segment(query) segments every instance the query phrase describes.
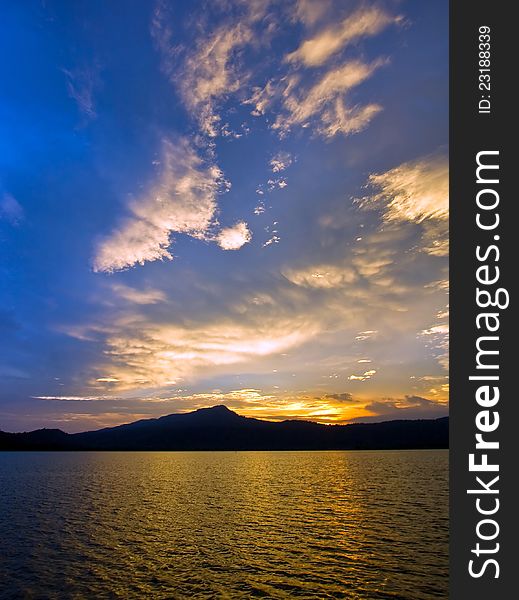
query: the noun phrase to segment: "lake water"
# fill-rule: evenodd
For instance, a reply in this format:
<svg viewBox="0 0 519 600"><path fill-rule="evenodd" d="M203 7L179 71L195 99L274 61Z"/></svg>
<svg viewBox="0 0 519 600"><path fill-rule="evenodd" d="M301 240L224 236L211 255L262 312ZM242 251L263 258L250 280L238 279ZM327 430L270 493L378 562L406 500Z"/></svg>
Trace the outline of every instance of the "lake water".
<svg viewBox="0 0 519 600"><path fill-rule="evenodd" d="M376 451L372 452L210 452L0 453L0 598L142 599L285 598L410 599L448 598L448 451Z"/></svg>

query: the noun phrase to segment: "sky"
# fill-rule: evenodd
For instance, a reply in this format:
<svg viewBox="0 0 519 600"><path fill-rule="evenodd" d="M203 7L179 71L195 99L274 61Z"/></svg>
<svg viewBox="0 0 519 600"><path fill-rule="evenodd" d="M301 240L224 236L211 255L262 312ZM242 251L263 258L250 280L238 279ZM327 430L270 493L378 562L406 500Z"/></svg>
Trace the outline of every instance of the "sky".
<svg viewBox="0 0 519 600"><path fill-rule="evenodd" d="M328 423L440 417L448 412L448 4L446 0L373 1L337 0L113 0L2 2L0 89L0 429L13 432L53 426L72 433L221 403L243 415L274 420L302 418Z"/></svg>

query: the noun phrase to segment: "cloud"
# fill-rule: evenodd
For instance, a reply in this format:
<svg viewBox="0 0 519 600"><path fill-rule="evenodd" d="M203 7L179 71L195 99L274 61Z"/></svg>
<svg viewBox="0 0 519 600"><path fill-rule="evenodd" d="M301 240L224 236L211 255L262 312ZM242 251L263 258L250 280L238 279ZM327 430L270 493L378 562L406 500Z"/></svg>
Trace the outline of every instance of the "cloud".
<svg viewBox="0 0 519 600"><path fill-rule="evenodd" d="M205 31L202 22L198 23L201 33L193 49L184 50L184 59L180 65L179 60L182 50L172 44L172 33L169 24L170 17L164 4L160 2L155 9L151 28L152 36L161 55L163 71L177 88L186 107L197 119L202 132L210 137L215 137L225 130L225 125L222 126L218 108L224 100L241 89L248 80L249 74L243 71L240 62L240 54L245 47L257 39L252 26L265 16L269 1L257 0L253 2L237 2L233 8L240 9L240 17L229 19L212 31Z"/></svg>
<svg viewBox="0 0 519 600"><path fill-rule="evenodd" d="M207 272L199 279L190 274L185 286L181 286L162 304L148 306L138 303L115 306L102 324L77 330L68 329L69 334L84 339L102 340L105 350L92 379L108 376L118 379L116 389L153 388L184 380L197 381L201 378L254 373L253 381L264 381L262 374L277 369L288 379L298 369L297 365L307 365L314 384L323 376L337 371L342 378L336 383L361 380L363 387L383 386L395 368L391 361L407 352L413 357L424 344L416 334L429 327L431 316L445 303L444 292L424 288L421 281L405 285L399 280L403 275L413 277L411 263L393 262L361 276L351 262L354 257L340 258L342 265L325 264L282 269L283 278L279 272L252 279L242 270L214 277ZM367 360L365 345L369 345L369 353L378 371L376 377L371 365L363 365L359 371L358 359ZM322 363L332 349L340 354L337 366ZM366 235L366 242L376 255L381 243ZM381 285L378 277L397 280L395 284ZM133 292L123 289L119 292L131 298ZM290 352L293 358L280 358L283 352ZM383 244L395 244L391 238ZM270 357L270 369L264 362Z"/></svg>
<svg viewBox="0 0 519 600"><path fill-rule="evenodd" d="M286 169L291 165L293 161L292 157L290 153L284 151L280 151L273 156L269 163L271 169L273 173L277 173L282 171Z"/></svg>
<svg viewBox="0 0 519 600"><path fill-rule="evenodd" d="M407 396L401 399L387 398L380 400L357 399L346 393L332 393L315 396L307 394L293 394L248 387L233 388L227 389L214 389L203 392L190 392L185 388L144 395L127 392L118 396L108 395L59 396L55 395L35 396L36 399L68 404L69 410L78 412L56 413L49 424L76 431L119 424L170 413L182 413L219 404L223 404L245 416L276 421L291 419L309 419L324 423L367 422L414 418L435 418L447 415L447 402L434 401L418 396ZM89 408L90 413L82 413L86 404Z"/></svg>
<svg viewBox="0 0 519 600"><path fill-rule="evenodd" d="M376 234L368 235L360 242L356 244L341 256L337 256L335 263L325 263L309 265L301 268L286 268L281 272L288 280L297 285L309 288L314 288L334 290L366 290L366 286L384 288L394 294L404 294L410 290L402 280L405 273L405 267L399 268L395 261L401 241L395 233L387 230ZM375 290L371 289L373 298Z"/></svg>
<svg viewBox="0 0 519 600"><path fill-rule="evenodd" d="M225 390L219 389L204 393L195 393L187 395L180 393L172 397L165 397L160 401L168 405L182 406L181 411L193 410L218 404L223 404L245 416L276 421L291 419L307 419L316 420L323 423L333 423L344 419L351 411L357 409L357 400L353 399L350 394L345 393L329 394L319 396L283 394L275 390L270 392L260 389L248 388ZM142 401L147 402L147 398Z"/></svg>
<svg viewBox="0 0 519 600"><path fill-rule="evenodd" d="M144 265L145 262L173 258L168 249L170 242L170 229L163 227L158 227L147 221L131 218L127 218L119 228L100 244L94 262L94 272L112 272L122 270L137 264Z"/></svg>
<svg viewBox="0 0 519 600"><path fill-rule="evenodd" d="M332 288L343 287L354 282L357 277L354 269L345 266L343 267L331 264L325 265L317 265L300 269L289 269L283 272L283 275L290 281L296 285L313 288Z"/></svg>
<svg viewBox="0 0 519 600"><path fill-rule="evenodd" d="M347 244L343 246L344 253L337 251L337 243L344 234L341 230L331 242L336 262L303 264L307 258L315 258L315 250L300 258L302 265L295 264L257 278L248 276L251 263L230 273L211 275L210 269L196 276L179 265L178 277L185 285L172 287L174 293L168 293L166 281L160 283L168 298L163 302L143 303L156 297L138 297L132 302L134 288L115 291L128 298L127 303L114 304L101 318L102 322L73 331L69 327L69 334L102 344L103 352L92 367L89 382L97 391L87 387L85 395L102 393L108 383L95 380L111 377L109 390L140 390L138 394L167 394L168 386L196 386L200 393L221 386L223 381L244 387L268 386L263 395L276 394L276 398L258 409L255 415L267 418L304 417L326 422L352 419L362 414L364 403L385 392L385 386L405 371L403 364L421 365L424 340L434 341L434 336L416 335L439 323L431 319L445 303L445 291L424 287L422 280L413 281L417 267L415 255L405 254L400 246L402 239L391 232L365 234L362 244L373 251L362 255L366 262L359 265L352 264L357 256ZM391 260L368 271L368 263L387 248L405 260ZM349 404L348 400L324 396L342 393L341 386L359 389L358 402ZM428 360L428 373L435 374L434 352ZM440 280L439 273L431 271L427 281ZM186 409L194 407L194 400L186 396ZM396 281L390 285L380 285L381 278ZM369 355L374 364L358 364ZM205 405L215 404L207 396ZM326 251L327 260L334 258ZM285 256L282 261L294 262ZM405 376L403 387L410 380Z"/></svg>
<svg viewBox="0 0 519 600"><path fill-rule="evenodd" d="M378 34L390 24L400 21L401 17L395 17L388 14L376 7L365 7L357 10L350 15L338 25L328 27L321 31L314 37L303 42L298 49L286 56L285 60L292 63L301 63L308 67L316 67L325 63L329 58L348 45L362 38ZM315 10L310 12L312 4L306 3L306 7L301 12L307 15L317 16Z"/></svg>
<svg viewBox="0 0 519 600"><path fill-rule="evenodd" d="M158 179L143 197L131 203L129 207L131 214L112 234L99 245L94 261L94 271L112 272L150 261L173 258L169 250L171 233L181 233L202 239L207 238L217 210L217 194L227 186L222 173L216 165L211 163L207 164L198 156L187 140L183 139L175 145L168 139L163 141L162 171Z"/></svg>
<svg viewBox="0 0 519 600"><path fill-rule="evenodd" d="M422 232L421 251L434 256L447 256L449 249L448 225L449 207L449 168L447 155L440 152L405 163L384 173L370 174L366 187L372 190L371 194L358 200L362 208L382 208L383 220L387 223L401 223L410 222L421 226Z"/></svg>
<svg viewBox="0 0 519 600"><path fill-rule="evenodd" d="M277 94L277 89L275 83L271 80L266 83L264 87L257 86L253 86L251 95L243 101L243 104L248 105L248 104L254 107L251 113L254 116L258 117L265 114L266 110L271 105L272 101Z"/></svg>
<svg viewBox="0 0 519 600"><path fill-rule="evenodd" d="M239 90L243 83L245 76L241 75L234 60L237 50L252 40L253 34L251 28L241 23L229 27L225 25L217 29L212 36L203 40L198 46L196 52L187 58L180 84L181 93L187 107L198 115L200 126L203 132L212 137L217 135L220 118L215 111L215 102L220 99Z"/></svg>
<svg viewBox="0 0 519 600"><path fill-rule="evenodd" d="M23 220L25 216L23 208L16 199L10 193L3 193L0 199L0 219L4 219L14 226L18 225Z"/></svg>
<svg viewBox="0 0 519 600"><path fill-rule="evenodd" d="M361 375L355 375L353 374L348 377L348 380L353 381L365 381L370 379L375 375L377 371L372 369L365 372Z"/></svg>
<svg viewBox="0 0 519 600"><path fill-rule="evenodd" d="M317 22L331 9L331 0L296 0L295 7L295 13L294 15L296 19L308 26L314 25Z"/></svg>
<svg viewBox="0 0 519 600"><path fill-rule="evenodd" d="M254 86L246 99L241 103L253 105L252 116L260 117L270 110L275 111L275 119L271 126L283 139L294 127L311 128L313 132L325 138L330 138L338 134L348 136L362 131L383 108L377 103L358 104L346 101L345 97L356 87L371 77L378 68L388 63L388 59L378 59L368 64L359 59L351 59L340 66L333 66L310 83L300 66L320 66L345 45L368 35L376 35L392 22L397 22L401 18L391 16L377 8L361 8L337 26L329 27L320 32L315 38L306 41L295 51L287 55L285 62L289 63L288 72L278 78L270 78L264 86ZM315 22L328 8L326 3L298 2L296 6L296 19L305 22Z"/></svg>
<svg viewBox="0 0 519 600"><path fill-rule="evenodd" d="M379 401L374 401L365 405L365 410L371 412L372 416L359 417L352 420L365 422L372 421L378 421L394 419L429 419L442 417L448 415L448 407L446 403L432 400L418 396L411 395L407 395L401 399L396 399L390 398Z"/></svg>
<svg viewBox="0 0 519 600"><path fill-rule="evenodd" d="M436 154L405 163L384 173L370 175L368 185L375 193L362 199L362 203L366 206L375 205L383 206L385 221L408 221L420 223L430 219L444 221L448 220L449 176L448 157L443 154Z"/></svg>
<svg viewBox="0 0 519 600"><path fill-rule="evenodd" d="M236 365L275 355L299 345L316 333L316 324L310 323L299 317L292 320L265 318L262 323L241 323L237 320L222 320L206 323L187 323L163 324L144 319L141 315L133 320L124 318L114 326L113 331L106 339L107 349L105 353L110 363L100 366L99 370L105 373L109 371L112 377L118 380L116 387L121 390L142 387L158 387L170 384L213 370L232 370Z"/></svg>
<svg viewBox="0 0 519 600"><path fill-rule="evenodd" d="M251 241L252 235L245 222L239 222L230 227L222 229L216 236L216 241L221 248L225 250L236 250L241 248L242 246Z"/></svg>
<svg viewBox="0 0 519 600"><path fill-rule="evenodd" d="M327 394L323 397L328 400L335 400L341 402L345 402L349 403L352 402L356 402L359 400L354 399L353 395L350 393L336 393L332 394Z"/></svg>
<svg viewBox="0 0 519 600"><path fill-rule="evenodd" d="M435 325L419 332L420 337L430 338L431 341L427 341L427 346L431 348L438 362L444 370L448 370L449 366L449 323Z"/></svg>
<svg viewBox="0 0 519 600"><path fill-rule="evenodd" d="M421 331L421 335L447 335L449 332L449 328L448 324L444 324L442 325L437 325L427 329Z"/></svg>
<svg viewBox="0 0 519 600"><path fill-rule="evenodd" d="M67 395L61 396L32 396L32 398L40 400L54 401L65 402L85 402L106 401L116 399L112 396L71 396Z"/></svg>
<svg viewBox="0 0 519 600"><path fill-rule="evenodd" d="M356 341L364 341L370 339L374 337L378 334L378 331L374 330L367 330L358 333L355 338Z"/></svg>
<svg viewBox="0 0 519 600"><path fill-rule="evenodd" d="M429 220L423 222L423 232L422 239L423 251L433 256L440 256L445 257L449 255L449 230L448 221L441 219Z"/></svg>
<svg viewBox="0 0 519 600"><path fill-rule="evenodd" d="M267 184L267 188L269 192L271 192L277 188L279 189L283 189L287 187L288 185L287 181L283 178L277 178L275 179L268 179ZM260 189L256 191L260 194L261 190L262 189Z"/></svg>
<svg viewBox="0 0 519 600"><path fill-rule="evenodd" d="M322 125L316 129L323 136L328 138L340 133L344 135L349 135L357 133L365 129L371 121L383 108L377 104L371 104L364 106L356 106L352 108L347 107L339 98L336 98L335 104L322 113L321 117Z"/></svg>
<svg viewBox="0 0 519 600"><path fill-rule="evenodd" d="M263 247L267 247L274 244L279 244L281 240L281 238L277 235L272 235L263 245Z"/></svg>
<svg viewBox="0 0 519 600"><path fill-rule="evenodd" d="M149 288L142 290L137 289L121 284L114 284L111 288L114 293L119 297L128 302L140 305L153 304L166 301L167 297L163 291Z"/></svg>
<svg viewBox="0 0 519 600"><path fill-rule="evenodd" d="M313 124L317 133L326 138L331 137L339 133L346 135L356 133L365 128L374 117L382 110L381 106L374 104L350 106L346 105L344 98L350 91L371 77L375 71L388 61L378 60L368 64L358 60L351 60L339 67L328 71L319 81L308 89L296 92L296 86L297 78L292 77L287 80L284 92L283 111L277 118L272 127L284 135L295 125L306 127Z"/></svg>
<svg viewBox="0 0 519 600"><path fill-rule="evenodd" d="M63 73L65 74L67 79L66 83L69 96L75 101L80 112L87 120L94 120L97 116L94 98L94 94L100 83L99 74L99 67L95 65L71 70L63 69Z"/></svg>
<svg viewBox="0 0 519 600"><path fill-rule="evenodd" d="M450 286L450 281L447 279L441 279L443 280L438 280L430 282L431 283L426 284L425 288L441 291L448 293Z"/></svg>
<svg viewBox="0 0 519 600"><path fill-rule="evenodd" d="M342 337L349 339L350 346L360 349L362 344L371 344L369 352L378 366L383 367L373 349L384 347L388 357L393 354L387 343L392 335L397 339L416 338L416 332L428 328L431 319L445 304L444 292L436 286L426 287L429 281L435 280L444 273L444 266L438 260L433 262L416 252L410 252L416 244L415 232L400 228L387 227L382 231L366 232L362 241L354 244L343 243L341 251L341 235L350 240L343 230L336 232L325 227L319 240L325 250L322 254L330 260L333 256L335 262L316 263L288 266L281 269L282 275L295 287L324 311L336 315L337 325L341 322L350 326ZM357 372L355 365L350 365L347 375L365 377L364 372ZM423 344L407 341L416 345L415 354L423 349ZM365 348L355 359L366 359ZM415 329L409 325L415 320L419 326ZM350 319L343 315L343 310L348 311ZM431 264L424 273L424 264ZM377 337L377 346L371 341ZM384 370L384 379L388 372Z"/></svg>
<svg viewBox="0 0 519 600"><path fill-rule="evenodd" d="M185 394L185 390L181 390L173 396L167 395L156 397L145 397L141 399L142 404L153 403L158 403L170 410L177 412L184 412L217 404L223 404L245 416L276 421L291 419L310 419L325 423L333 423L344 419L345 415L350 414L352 409L356 409L357 401L351 398L347 399L348 394L328 394L324 396L294 395L280 393L276 390L270 392L253 388L241 388L226 390L217 389L209 392Z"/></svg>

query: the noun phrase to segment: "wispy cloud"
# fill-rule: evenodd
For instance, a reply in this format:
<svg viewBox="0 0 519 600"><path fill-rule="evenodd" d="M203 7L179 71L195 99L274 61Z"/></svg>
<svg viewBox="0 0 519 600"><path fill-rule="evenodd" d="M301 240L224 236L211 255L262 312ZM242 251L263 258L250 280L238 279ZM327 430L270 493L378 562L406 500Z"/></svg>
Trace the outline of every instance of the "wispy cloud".
<svg viewBox="0 0 519 600"><path fill-rule="evenodd" d="M376 7L363 7L352 13L338 25L333 25L322 30L314 37L303 42L298 49L286 56L287 61L293 63L301 63L308 67L316 67L323 64L339 51L362 38L378 34L389 25L400 21L402 17L394 17ZM302 15L316 19L318 13L314 5L306 3L299 7Z"/></svg>
<svg viewBox="0 0 519 600"><path fill-rule="evenodd" d="M343 287L354 282L358 277L353 268L346 266L342 267L338 265L326 264L328 265L317 265L300 269L288 269L283 273L286 278L297 285L313 288L332 288Z"/></svg>
<svg viewBox="0 0 519 600"><path fill-rule="evenodd" d="M331 0L296 0L295 7L294 18L308 26L314 25L316 23L331 9Z"/></svg>
<svg viewBox="0 0 519 600"><path fill-rule="evenodd" d="M259 86L254 86L248 98L243 101L243 105L252 105L254 110L250 111L252 115L258 117L265 114L266 111L270 106L277 93L277 87L273 80L269 80L263 87Z"/></svg>
<svg viewBox="0 0 519 600"><path fill-rule="evenodd" d="M427 339L426 345L431 349L436 359L443 369L448 370L449 362L449 324L447 323L432 326L419 332L419 336L424 337Z"/></svg>
<svg viewBox="0 0 519 600"><path fill-rule="evenodd" d="M67 408L66 419L88 419L83 413L103 410L107 424L130 419L142 411L151 415L226 402L252 415L277 418L303 417L328 422L359 416L367 405L390 393L395 397L380 409L408 411L426 407L402 398L404 393L442 401L447 395L442 367L446 358L445 306L447 219L446 157L431 155L431 136L415 131L427 95L428 128L442 141L443 43L439 37L445 10L419 10L411 32L399 26L399 3L319 0L219 0L180 4L166 0L154 0L149 8L151 39L134 38L130 26L143 15L131 12L123 24L121 39L135 39L127 67L135 77L102 78L107 97L126 102L124 109L110 111L97 123L90 171L77 168L77 153L55 149L71 179L64 188L60 181L41 181L26 162L7 175L14 197L0 193L0 224L8 234L9 277L16 279L15 269L32 267L17 250L23 239L5 226L35 217L36 193L53 197L51 213L37 211L43 221L53 220L56 227L45 227L43 262L66 249L71 255L60 267L65 270L41 342L64 363L57 374L50 363L34 370L40 360L23 342L33 329L29 306L16 306L20 328L0 322L0 341L9 347L9 365L2 365L8 377L31 376L30 392L56 400L31 402L41 412ZM59 74L69 110L78 110L85 122L101 114L99 73L86 46ZM69 189L80 190L78 201L84 208L86 194L98 219L104 218L91 258L96 277L79 268L85 244L91 245L91 230L74 230L75 216L65 209ZM142 165L132 173L121 171L120 151L131 132L125 164ZM24 393L14 378L6 392L13 407ZM386 148L417 149L393 164ZM58 139L79 149L66 130ZM349 137L371 125L373 135ZM221 195L229 189L228 176L235 187L224 202ZM364 194L362 208L351 199ZM404 105L396 101L406 87ZM150 149L150 136L160 140ZM437 94L426 93L433 84Z"/></svg>
<svg viewBox="0 0 519 600"><path fill-rule="evenodd" d="M373 330L365 330L367 331L362 331L357 334L355 338L356 341L364 341L372 338L376 336L378 332L379 331Z"/></svg>
<svg viewBox="0 0 519 600"><path fill-rule="evenodd" d="M144 320L141 316L132 323L124 318L107 339L107 356L111 359L109 365L111 376L118 380L116 387L121 390L142 387L154 387L177 383L209 369L216 371L279 353L296 346L315 334L316 326L298 317L291 321L267 320L261 324L245 323L241 324L237 321L224 321L207 323L163 324ZM107 365L99 367L106 372Z"/></svg>
<svg viewBox="0 0 519 600"><path fill-rule="evenodd" d="M285 378L291 376L282 353L291 352L294 364L303 365L314 356L320 356L321 345L344 348L344 353L353 352L351 359L339 358L339 365L320 367L312 361L311 370L315 382L316 373L341 373L342 383L362 381L362 386L383 385L388 371L383 365L394 354L394 339L407 339L419 349L426 339L416 333L429 328L431 316L445 303L444 291L424 287L422 282L401 282L409 270L416 270L412 262L402 263L390 259L400 254L394 238L374 234L366 236L364 244L374 252L356 255L350 251L335 263L288 267L269 278L256 282L248 280L241 271L221 282L212 278L198 282L190 281L191 291L177 290L178 299L171 296L157 307L138 303L114 307L104 322L78 330L69 330L69 334L84 339L102 339L105 351L92 380L107 376L119 380L113 384L116 389L154 388L189 380L243 373L264 373L269 359L272 368L285 370ZM393 248L388 260L369 268L370 263L387 248ZM366 361L367 347L373 364L359 366L359 360ZM229 298L223 307L217 300L222 297ZM190 303L199 305L192 311L185 309ZM123 288L120 293L131 297L133 293ZM276 235L272 233L270 244L276 243ZM363 263L354 262L362 257Z"/></svg>
<svg viewBox="0 0 519 600"><path fill-rule="evenodd" d="M251 28L242 23L238 23L230 27L223 26L216 30L212 36L200 43L195 53L187 58L180 84L181 93L188 108L197 113L202 131L212 137L217 136L220 119L215 110L215 102L226 96L239 90L246 75L241 74L234 59L237 51L252 40L253 33Z"/></svg>
<svg viewBox="0 0 519 600"><path fill-rule="evenodd" d="M448 156L440 152L401 165L386 172L370 175L366 187L373 192L359 200L363 208L382 208L384 221L391 223L411 222L421 225L423 230L423 250L429 254L444 257L448 252L449 181Z"/></svg>
<svg viewBox="0 0 519 600"><path fill-rule="evenodd" d="M91 402L112 400L116 399L112 396L74 396L70 395L56 396L49 395L51 396L32 396L32 398L40 400L54 401L65 402Z"/></svg>
<svg viewBox="0 0 519 600"><path fill-rule="evenodd" d="M241 9L239 17L229 18L215 29L207 31L205 27L193 48L181 49L172 44L171 28L168 23L169 15L163 3L158 3L154 13L151 31L161 56L163 70L178 90L187 109L197 118L201 131L210 137L215 137L224 131L229 134L221 120L218 108L224 100L242 88L249 78L249 73L243 69L240 60L240 53L249 44L255 40L254 25L265 15L269 2L264 0L257 0L253 2L238 2L235 7ZM179 54L183 54L182 61Z"/></svg>
<svg viewBox="0 0 519 600"><path fill-rule="evenodd" d="M13 195L9 193L3 193L0 198L0 219L5 220L14 226L18 225L25 217L25 213L23 208Z"/></svg>
<svg viewBox="0 0 519 600"><path fill-rule="evenodd" d="M97 65L80 68L70 69L63 69L66 79L67 90L70 97L76 102L78 109L84 118L91 121L97 117L94 95L100 84L99 69Z"/></svg>
<svg viewBox="0 0 519 600"><path fill-rule="evenodd" d="M384 218L388 221L409 221L421 223L427 219L448 220L448 199L449 195L448 178L448 157L443 154L436 154L403 164L384 173L370 175L367 186L375 190L374 194L363 199L365 207L373 204L384 205Z"/></svg>
<svg viewBox="0 0 519 600"><path fill-rule="evenodd" d="M139 305L154 304L165 301L167 298L166 294L160 290L148 288L144 289L138 289L118 283L111 286L111 290L120 298L128 302L137 304Z"/></svg>
<svg viewBox="0 0 519 600"><path fill-rule="evenodd" d="M207 238L209 230L214 223L214 219L217 208L217 193L227 188L227 184L220 169L213 163L205 163L185 138L174 144L168 140L163 141L162 169L158 179L143 197L131 203L129 207L131 215L106 239L99 245L94 262L94 271L112 272L150 261L173 258L169 250L171 233L181 233L203 239Z"/></svg>
<svg viewBox="0 0 519 600"><path fill-rule="evenodd" d="M352 106L347 104L345 98L350 91L371 77L375 71L388 61L380 59L368 64L358 60L351 60L339 67L328 71L320 80L308 89L303 89L295 84L294 76L287 80L285 90L283 94L283 110L272 127L284 135L295 125L303 127L312 126L318 134L328 138L340 133L347 135L359 132L366 127L369 123L383 108L378 104L356 105Z"/></svg>
<svg viewBox="0 0 519 600"><path fill-rule="evenodd" d="M254 86L243 103L253 105L252 115L261 116L275 101L282 105L272 126L283 136L295 125L306 127L312 125L317 134L330 138L339 133L348 135L362 131L381 109L378 104L369 103L361 105L346 103L344 97L352 89L370 77L376 69L387 61L381 60L366 64L359 60L351 60L339 67L331 68L316 82L310 85L303 83L297 71L299 67L320 66L342 48L363 37L376 35L398 18L375 7L358 9L337 26L331 26L321 31L316 37L303 42L299 48L287 56L288 72L277 81L271 79L263 86ZM259 1L252 3L238 3L235 7L234 15L227 18L214 29L208 29L203 20L197 23L200 34L192 47L175 46L169 22L171 18L164 3L158 4L153 16L151 32L161 56L163 70L179 92L185 106L198 122L200 131L211 138L230 135L228 123L222 122L222 108L230 97L251 88L252 72L242 62L244 50L260 44L259 39L268 37L271 27L262 22L267 17L268 1ZM298 2L296 6L297 18L306 23L316 22L326 7L326 2L320 7L309 2ZM263 25L259 34L257 26L260 20Z"/></svg>
<svg viewBox="0 0 519 600"><path fill-rule="evenodd" d="M284 57L285 73L269 79L263 86L255 85L243 103L253 105L252 115L258 117L273 111L275 117L271 126L284 138L295 126L306 128L323 137L330 138L338 134L351 135L362 131L382 109L381 105L373 102L355 103L349 97L352 90L371 77L377 69L390 61L386 58L380 58L369 63L359 58L349 58L345 63L339 54L343 49L365 38L378 35L390 25L402 22L403 17L391 15L377 6L364 6L351 13L338 24L329 25L323 28L312 37L301 42L298 48ZM330 3L300 0L295 3L293 19L312 29L329 11ZM337 57L343 61L342 65L330 60ZM322 68L327 62L326 69L323 74Z"/></svg>

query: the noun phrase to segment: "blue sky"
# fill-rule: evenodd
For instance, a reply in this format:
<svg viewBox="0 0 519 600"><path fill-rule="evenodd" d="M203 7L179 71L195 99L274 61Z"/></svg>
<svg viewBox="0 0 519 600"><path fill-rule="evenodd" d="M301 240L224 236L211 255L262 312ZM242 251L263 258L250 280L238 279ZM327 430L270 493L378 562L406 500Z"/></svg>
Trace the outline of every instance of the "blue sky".
<svg viewBox="0 0 519 600"><path fill-rule="evenodd" d="M310 0L265 0L66 2L37 0L3 5L1 78L0 195L0 429L14 431L49 426L76 431L220 403L248 415L274 419L301 417L327 422L440 416L447 413L448 259L448 2L434 0L373 2Z"/></svg>

